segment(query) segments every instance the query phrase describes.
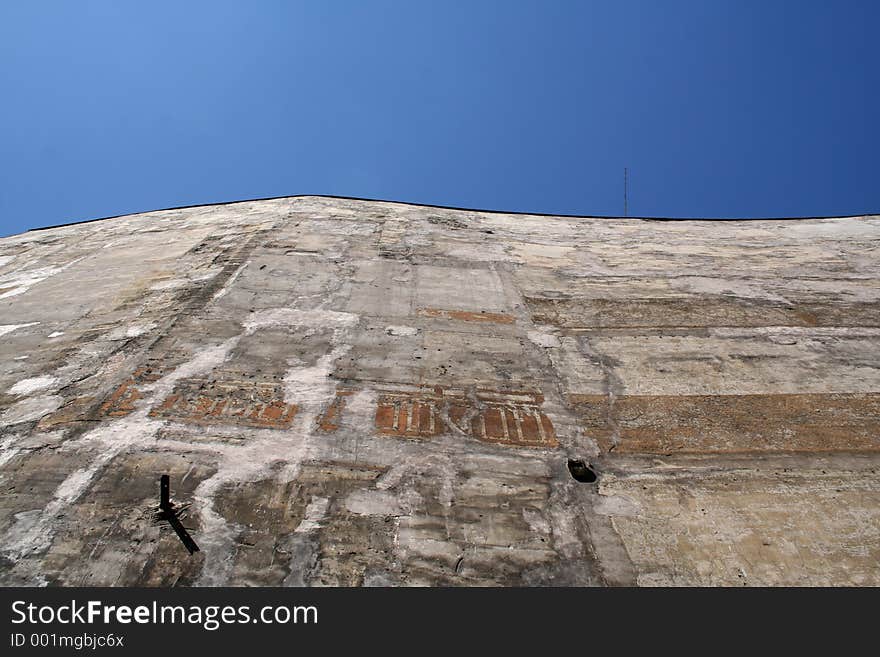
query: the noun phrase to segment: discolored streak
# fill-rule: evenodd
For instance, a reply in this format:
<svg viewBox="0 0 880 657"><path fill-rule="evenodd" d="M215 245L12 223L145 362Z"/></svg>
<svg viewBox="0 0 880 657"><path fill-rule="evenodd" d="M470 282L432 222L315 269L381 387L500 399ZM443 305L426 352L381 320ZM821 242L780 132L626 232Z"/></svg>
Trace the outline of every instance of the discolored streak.
<svg viewBox="0 0 880 657"><path fill-rule="evenodd" d="M438 309L434 308L419 308L417 313L421 316L470 322L481 322L503 324L511 324L515 322L514 317L505 314L480 311L476 312Z"/></svg>
<svg viewBox="0 0 880 657"><path fill-rule="evenodd" d="M880 394L874 393L831 394L654 396L620 396L611 401L604 395L572 395L571 400L588 435L594 437L603 449L624 453L668 454L681 453L716 454L731 453L880 451Z"/></svg>

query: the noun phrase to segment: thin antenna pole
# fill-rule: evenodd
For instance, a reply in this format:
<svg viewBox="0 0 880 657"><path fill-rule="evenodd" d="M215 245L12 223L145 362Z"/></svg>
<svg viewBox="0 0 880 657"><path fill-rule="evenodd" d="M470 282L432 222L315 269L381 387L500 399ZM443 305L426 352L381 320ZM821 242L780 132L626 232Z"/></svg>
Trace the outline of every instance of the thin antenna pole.
<svg viewBox="0 0 880 657"><path fill-rule="evenodd" d="M625 167L624 172L624 216L628 218L628 168Z"/></svg>

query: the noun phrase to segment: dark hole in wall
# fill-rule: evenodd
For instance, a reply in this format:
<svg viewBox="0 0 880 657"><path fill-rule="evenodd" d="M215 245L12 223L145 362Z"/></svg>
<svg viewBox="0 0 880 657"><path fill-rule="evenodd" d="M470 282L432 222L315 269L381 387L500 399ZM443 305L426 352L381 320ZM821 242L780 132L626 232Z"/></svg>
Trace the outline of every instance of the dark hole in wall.
<svg viewBox="0 0 880 657"><path fill-rule="evenodd" d="M571 475L576 481L583 483L595 483L598 478L596 471L587 463L582 460L568 460L568 468Z"/></svg>

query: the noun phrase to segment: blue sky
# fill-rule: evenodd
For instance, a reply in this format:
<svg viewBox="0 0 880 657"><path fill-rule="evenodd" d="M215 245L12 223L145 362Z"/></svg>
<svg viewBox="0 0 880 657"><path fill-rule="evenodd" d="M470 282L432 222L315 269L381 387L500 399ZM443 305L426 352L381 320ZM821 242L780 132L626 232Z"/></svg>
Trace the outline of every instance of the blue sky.
<svg viewBox="0 0 880 657"><path fill-rule="evenodd" d="M880 2L751 0L463 1L374 1L46 2L21 0L0 3L0 235L40 226L173 206L307 193L359 196L490 209L602 215L621 215L623 167L631 168L630 214L644 216L798 216L880 212L878 26Z"/></svg>

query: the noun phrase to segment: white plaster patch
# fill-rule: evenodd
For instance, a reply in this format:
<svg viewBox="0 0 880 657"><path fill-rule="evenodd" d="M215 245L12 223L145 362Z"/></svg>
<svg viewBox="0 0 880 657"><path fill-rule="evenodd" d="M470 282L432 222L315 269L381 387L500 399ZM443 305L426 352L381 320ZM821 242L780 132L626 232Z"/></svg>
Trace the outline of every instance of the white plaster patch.
<svg viewBox="0 0 880 657"><path fill-rule="evenodd" d="M127 327L119 327L111 331L106 337L109 340L115 341L138 337L152 330L157 325L153 322L139 325L138 324L126 326Z"/></svg>
<svg viewBox="0 0 880 657"><path fill-rule="evenodd" d="M40 390L43 390L52 386L57 382L57 378L52 376L39 376L22 380L10 387L7 392L14 395L27 395Z"/></svg>
<svg viewBox="0 0 880 657"><path fill-rule="evenodd" d="M148 288L152 291L159 291L171 289L177 289L186 286L189 282L185 279L170 279L155 283Z"/></svg>
<svg viewBox="0 0 880 657"><path fill-rule="evenodd" d="M261 328L280 326L303 326L319 328L341 328L355 326L359 319L358 315L350 313L322 310L303 310L283 308L277 308L252 313L243 324L248 336Z"/></svg>
<svg viewBox="0 0 880 657"><path fill-rule="evenodd" d="M216 292L212 298L212 302L216 302L225 296L229 291L237 279L241 274L245 268L249 265L251 261L247 260L235 270L222 288Z"/></svg>
<svg viewBox="0 0 880 657"><path fill-rule="evenodd" d="M15 513L13 517L15 521L13 529L18 531L11 531L9 537L7 538L14 539L17 532L25 532L33 528L38 521L43 511L42 509L34 509Z"/></svg>
<svg viewBox="0 0 880 657"><path fill-rule="evenodd" d="M0 426L6 426L22 422L27 422L37 420L60 407L64 401L62 396L55 395L44 395L46 396L29 397L18 402L7 408L0 417Z"/></svg>
<svg viewBox="0 0 880 657"><path fill-rule="evenodd" d="M41 322L29 322L31 323L20 324L0 325L0 336L7 334L18 329L27 327L39 324Z"/></svg>
<svg viewBox="0 0 880 657"><path fill-rule="evenodd" d="M34 285L63 271L84 259L85 255L61 266L52 266L39 268L23 272L14 272L6 276L0 277L0 287L4 287L13 286L14 288L4 293L0 294L0 299L16 296L25 293Z"/></svg>
<svg viewBox="0 0 880 657"><path fill-rule="evenodd" d="M318 410L320 406L331 399L333 395L333 386L328 376L332 373L335 361L349 351L350 345L342 345L334 348L330 353L320 357L314 366L295 366L288 369L284 377L285 402L303 407L311 407L310 410Z"/></svg>
<svg viewBox="0 0 880 657"><path fill-rule="evenodd" d="M392 336L405 337L417 335L419 331L419 328L404 326L387 326L385 329L385 333Z"/></svg>
<svg viewBox="0 0 880 657"><path fill-rule="evenodd" d="M369 422L372 422L376 407L377 393L371 390L360 390L351 396L346 404L345 413L342 414L341 425L345 427L357 430L365 426L369 426Z"/></svg>
<svg viewBox="0 0 880 657"><path fill-rule="evenodd" d="M217 266L208 269L205 271L203 273L191 276L190 280L196 282L201 282L209 280L217 276L223 271L223 267Z"/></svg>
<svg viewBox="0 0 880 657"><path fill-rule="evenodd" d="M322 521L326 517L330 501L328 498L318 497L314 497L307 506L303 519L295 529L295 533L301 533L313 531L320 528Z"/></svg>
<svg viewBox="0 0 880 657"><path fill-rule="evenodd" d="M529 330L527 334L528 339L535 344L543 348L558 348L561 346L558 338L552 334L533 330Z"/></svg>
<svg viewBox="0 0 880 657"><path fill-rule="evenodd" d="M20 446L16 444L22 437L18 435L14 434L8 436L1 441L0 442L0 468L21 451Z"/></svg>

